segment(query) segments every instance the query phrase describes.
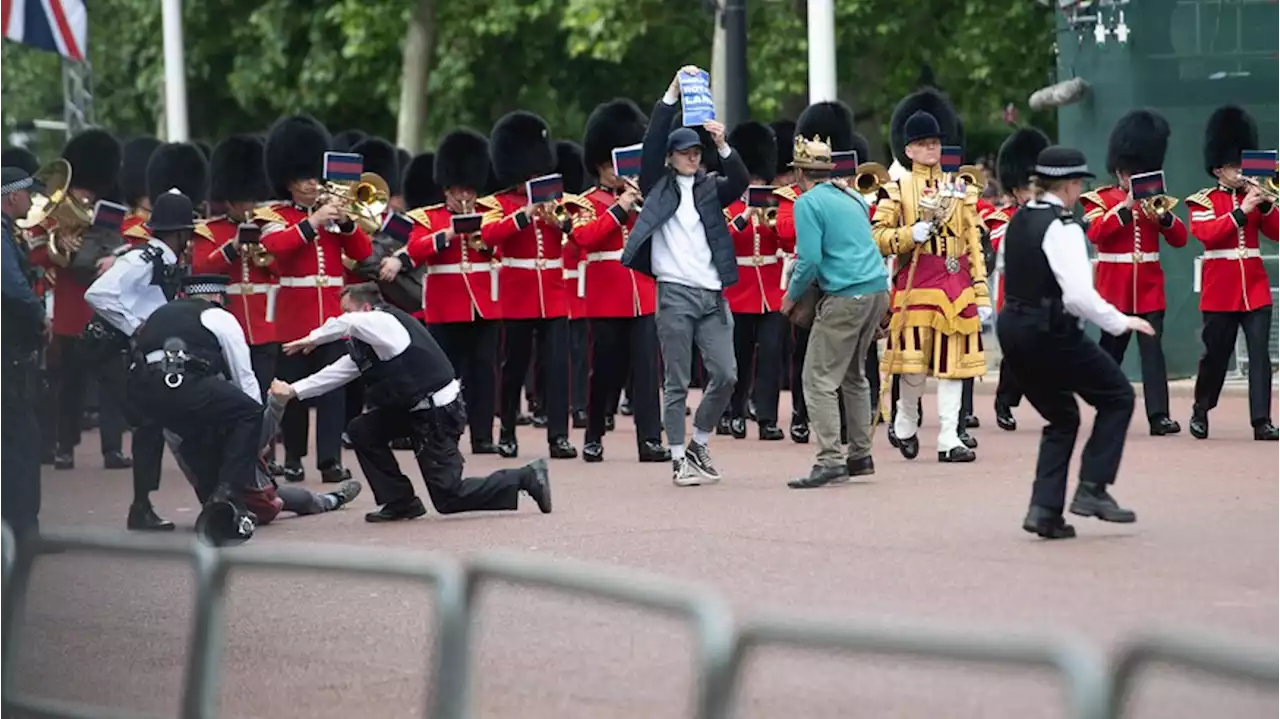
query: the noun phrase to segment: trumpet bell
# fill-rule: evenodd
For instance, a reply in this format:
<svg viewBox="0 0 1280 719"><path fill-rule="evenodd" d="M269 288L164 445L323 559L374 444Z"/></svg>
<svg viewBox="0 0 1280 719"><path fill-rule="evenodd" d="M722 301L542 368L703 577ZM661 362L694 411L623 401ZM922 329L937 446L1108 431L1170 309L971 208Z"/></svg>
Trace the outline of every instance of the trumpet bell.
<svg viewBox="0 0 1280 719"><path fill-rule="evenodd" d="M859 194L867 195L877 193L881 187L892 181L887 169L875 162L864 162L857 166L854 178L854 187Z"/></svg>
<svg viewBox="0 0 1280 719"><path fill-rule="evenodd" d="M81 243L80 235L92 224L92 208L71 193L72 166L64 159L58 159L40 168L33 177L44 186L44 193L32 193L32 207L25 219L15 223L22 229L45 227L50 233L49 252L54 255L67 255L78 250Z"/></svg>
<svg viewBox="0 0 1280 719"><path fill-rule="evenodd" d="M960 167L956 174L956 178L969 186L978 188L980 190L985 187L987 180L986 172L979 165L965 165Z"/></svg>

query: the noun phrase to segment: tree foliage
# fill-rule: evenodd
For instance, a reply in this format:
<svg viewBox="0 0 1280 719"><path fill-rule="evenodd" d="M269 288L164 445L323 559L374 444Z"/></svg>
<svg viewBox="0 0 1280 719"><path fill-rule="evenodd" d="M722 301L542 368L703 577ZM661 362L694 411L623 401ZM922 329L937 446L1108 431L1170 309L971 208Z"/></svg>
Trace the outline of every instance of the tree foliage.
<svg viewBox="0 0 1280 719"><path fill-rule="evenodd" d="M428 86L427 143L460 123L485 131L505 112L522 107L546 116L557 136L579 138L586 115L598 101L629 95L645 106L662 91L675 68L688 63L710 67L714 18L696 0L472 0L465 3L439 2ZM215 3L184 3L185 52L191 137L217 139L235 131L262 131L280 114L309 111L336 131L353 127L393 138L395 134L404 28L416 4L413 0L225 0ZM923 62L933 66L938 84L954 98L972 138L985 127L997 137L1004 133L1000 111L1010 102L1023 106L1031 91L1045 84L1052 74L1052 11L1038 4L970 0L836 0L840 95L855 108L863 132L880 137L896 99L914 88ZM124 135L157 132L163 117L161 16L153 0L114 0L91 6L90 47L98 122ZM796 115L807 102L806 0L749 0L750 107L754 117L765 120ZM62 115L58 58L6 42L3 52L3 117L6 128L21 120ZM1052 117L1028 117L1024 117L1051 131Z"/></svg>

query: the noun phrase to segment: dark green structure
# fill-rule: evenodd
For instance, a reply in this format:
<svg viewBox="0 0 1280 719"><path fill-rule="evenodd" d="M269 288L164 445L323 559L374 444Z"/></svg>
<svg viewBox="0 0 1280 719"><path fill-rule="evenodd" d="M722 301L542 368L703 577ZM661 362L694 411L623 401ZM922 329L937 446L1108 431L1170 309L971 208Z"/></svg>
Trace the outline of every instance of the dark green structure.
<svg viewBox="0 0 1280 719"><path fill-rule="evenodd" d="M1201 154L1204 125L1215 107L1234 103L1248 110L1257 121L1263 148L1277 148L1278 112L1278 9L1275 0L1132 0L1123 6L1094 8L1089 14L1100 15L1107 28L1115 28L1121 10L1131 32L1123 45L1110 33L1102 46L1096 44L1092 23L1072 30L1060 12L1058 23L1058 80L1081 77L1091 85L1091 93L1081 102L1059 109L1059 142L1083 149L1096 172L1104 173L1108 136L1117 120L1132 108L1147 107L1161 112L1172 129L1165 169L1169 193L1181 199L1213 182L1204 172ZM1168 304L1165 322L1164 344L1170 379L1194 376L1200 352L1198 295L1192 292L1194 259L1203 249L1193 237L1184 250L1161 246ZM1131 378L1138 379L1136 343L1131 343L1125 367ZM1186 221L1186 204L1180 203L1176 212ZM1274 254L1274 246L1264 246L1264 254ZM1100 176L1097 185L1110 181Z"/></svg>

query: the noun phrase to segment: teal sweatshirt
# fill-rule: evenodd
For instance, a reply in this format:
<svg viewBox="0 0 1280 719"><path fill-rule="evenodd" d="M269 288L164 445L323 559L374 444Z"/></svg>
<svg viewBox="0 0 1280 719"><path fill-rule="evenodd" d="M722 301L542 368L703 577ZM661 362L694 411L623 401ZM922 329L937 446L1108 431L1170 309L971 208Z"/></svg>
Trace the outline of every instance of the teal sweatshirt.
<svg viewBox="0 0 1280 719"><path fill-rule="evenodd" d="M797 302L815 279L823 293L851 297L888 290L888 275L883 258L873 239L868 208L865 201L829 183L821 183L802 194L794 204L794 219L797 238L796 261L786 295Z"/></svg>

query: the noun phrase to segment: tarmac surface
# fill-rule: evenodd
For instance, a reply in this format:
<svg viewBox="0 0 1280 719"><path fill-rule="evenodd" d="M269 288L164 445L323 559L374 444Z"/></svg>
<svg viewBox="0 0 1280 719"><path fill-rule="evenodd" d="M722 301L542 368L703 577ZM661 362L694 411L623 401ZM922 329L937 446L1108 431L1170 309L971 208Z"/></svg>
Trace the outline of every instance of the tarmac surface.
<svg viewBox="0 0 1280 719"><path fill-rule="evenodd" d="M726 596L740 616L763 610L979 629L1058 632L1106 645L1133 630L1153 627L1216 634L1270 648L1278 646L1277 445L1251 441L1245 398L1233 391L1213 414L1210 441L1181 436L1152 438L1136 415L1115 496L1140 514L1137 525L1109 525L1076 517L1078 539L1047 543L1021 531L1041 423L1027 405L1016 411L1022 426L1012 434L995 428L987 381L979 387L978 462L946 466L933 460L936 417L927 401L920 460L906 462L877 432L875 481L810 491L787 490L783 481L808 469L814 446L744 440L716 436L710 448L726 479L715 487L673 488L668 464L636 464L629 418L606 441L607 462L551 461L556 512L543 517L526 497L517 513L425 518L395 525L367 525L362 516L375 505L367 490L351 508L317 517L284 518L261 530L248 546L296 545L439 550L461 554L504 548L646 571L710 587ZM223 663L222 716L336 718L421 717L426 695L431 603L428 590L390 582L307 573L273 576L245 572L231 582ZM694 673L689 632L674 620L608 604L506 585L483 590L476 656L476 717L673 717L690 715ZM191 571L181 564L65 553L42 559L33 581L16 685L36 696L177 716L192 600ZM750 658L738 702L742 717L1063 717L1063 693L1041 672L766 649ZM43 526L122 530L131 493L129 472L100 470L96 432L86 432L72 472L45 468ZM1164 668L1144 672L1127 717L1276 717L1277 693ZM187 532L198 511L191 491L169 456L156 507ZM541 430L521 429L521 462L545 455ZM513 462L484 456L467 461L472 474ZM408 452L397 453L409 476L419 477ZM1191 401L1175 389L1174 406L1185 409ZM305 486L324 491L313 469Z"/></svg>

